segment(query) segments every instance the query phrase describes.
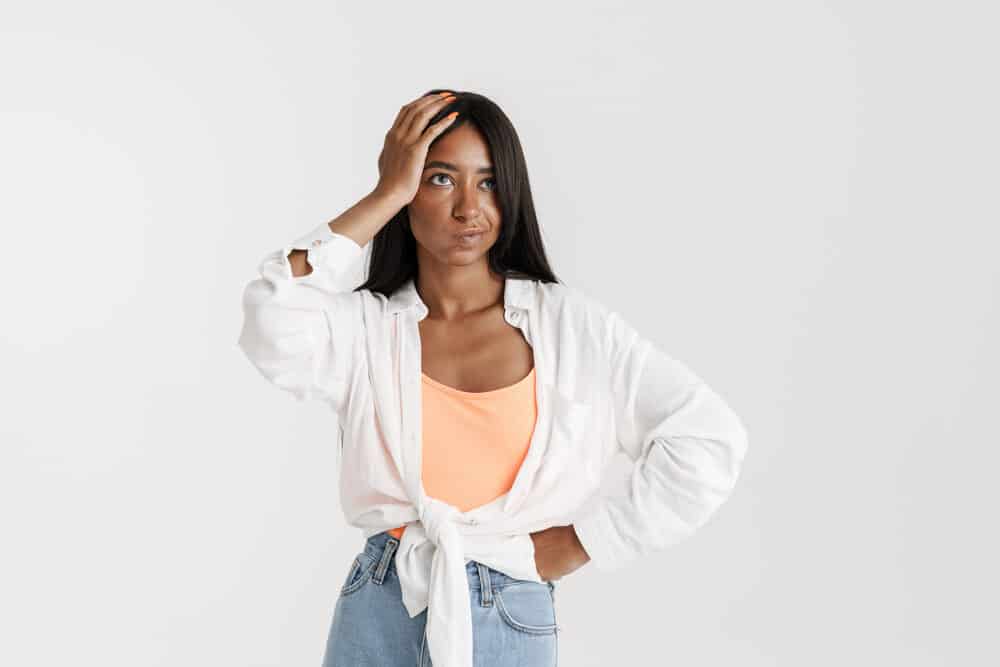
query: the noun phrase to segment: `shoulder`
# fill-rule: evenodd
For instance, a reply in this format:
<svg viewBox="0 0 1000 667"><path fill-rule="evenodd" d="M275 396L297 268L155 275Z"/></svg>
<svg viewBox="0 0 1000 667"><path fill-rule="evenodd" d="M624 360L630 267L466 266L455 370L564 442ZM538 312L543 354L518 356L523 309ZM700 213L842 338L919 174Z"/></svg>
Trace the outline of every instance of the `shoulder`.
<svg viewBox="0 0 1000 667"><path fill-rule="evenodd" d="M612 312L605 304L580 288L562 283L547 283L539 281L532 281L536 294L538 305L543 308L555 308L565 313L597 322L606 320Z"/></svg>
<svg viewBox="0 0 1000 667"><path fill-rule="evenodd" d="M354 287L344 291L341 297L344 301L351 304L354 308L371 314L378 313L384 314L391 311L392 297L387 296L381 292L365 288L361 289Z"/></svg>
<svg viewBox="0 0 1000 667"><path fill-rule="evenodd" d="M534 305L538 320L542 326L557 330L553 336L559 340L572 340L589 350L607 350L617 326L618 315L601 301L581 288L560 283L547 283L533 280L535 300Z"/></svg>
<svg viewBox="0 0 1000 667"><path fill-rule="evenodd" d="M609 354L618 349L630 349L644 340L631 323L618 311L591 294L579 288L563 284L538 282L536 288L539 295L538 308L544 319L554 326L573 330L575 340L583 342L588 341ZM547 318L543 315L553 315Z"/></svg>

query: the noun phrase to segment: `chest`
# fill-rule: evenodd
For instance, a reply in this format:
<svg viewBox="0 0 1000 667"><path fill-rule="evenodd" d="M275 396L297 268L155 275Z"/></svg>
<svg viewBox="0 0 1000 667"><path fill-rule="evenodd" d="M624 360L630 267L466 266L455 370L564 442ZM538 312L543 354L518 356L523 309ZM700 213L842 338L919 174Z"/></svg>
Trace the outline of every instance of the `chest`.
<svg viewBox="0 0 1000 667"><path fill-rule="evenodd" d="M458 322L443 321L425 317L419 324L422 371L432 379L461 391L472 392L490 391L514 384L523 379L534 366L533 350L521 330L505 321L503 307L498 306Z"/></svg>
<svg viewBox="0 0 1000 667"><path fill-rule="evenodd" d="M480 319L467 319L459 325L419 316L417 308L385 316L374 299L365 313L364 336L359 338L359 364L353 367L342 424L344 445L342 464L345 475L357 475L369 485L378 485L385 497L400 496L399 484L410 484L409 497L421 496L422 412L420 373L460 391L478 392L494 390L521 381L534 367L536 375L537 420L527 454L503 505L505 513L521 510L529 490L542 496L573 478L589 489L613 448L611 401L606 399L606 375L600 361L599 331L574 317L571 309L535 307L526 311L498 309ZM390 459L399 473L378 474Z"/></svg>

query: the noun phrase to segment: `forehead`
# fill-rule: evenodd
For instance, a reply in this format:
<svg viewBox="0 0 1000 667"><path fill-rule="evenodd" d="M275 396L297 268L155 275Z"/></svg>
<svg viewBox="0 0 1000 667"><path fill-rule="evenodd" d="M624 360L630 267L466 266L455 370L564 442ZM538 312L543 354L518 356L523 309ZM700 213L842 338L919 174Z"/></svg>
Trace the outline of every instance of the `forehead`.
<svg viewBox="0 0 1000 667"><path fill-rule="evenodd" d="M471 169L492 164L489 146L481 132L470 124L465 124L439 138L430 148L427 156L427 160L442 160L455 164L461 168L467 168Z"/></svg>

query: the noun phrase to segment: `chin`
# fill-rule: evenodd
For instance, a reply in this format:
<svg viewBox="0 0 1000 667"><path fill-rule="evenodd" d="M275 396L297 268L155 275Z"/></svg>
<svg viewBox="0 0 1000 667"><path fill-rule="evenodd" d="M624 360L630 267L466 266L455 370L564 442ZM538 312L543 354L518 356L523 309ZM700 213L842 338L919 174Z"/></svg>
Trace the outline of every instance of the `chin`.
<svg viewBox="0 0 1000 667"><path fill-rule="evenodd" d="M446 263L456 266L465 266L478 263L484 260L486 256L486 252L480 252L472 253L468 251L460 251L451 255Z"/></svg>
<svg viewBox="0 0 1000 667"><path fill-rule="evenodd" d="M483 243L477 247L469 248L461 248L453 246L446 249L443 255L451 263L465 265L483 259L487 254L491 246Z"/></svg>

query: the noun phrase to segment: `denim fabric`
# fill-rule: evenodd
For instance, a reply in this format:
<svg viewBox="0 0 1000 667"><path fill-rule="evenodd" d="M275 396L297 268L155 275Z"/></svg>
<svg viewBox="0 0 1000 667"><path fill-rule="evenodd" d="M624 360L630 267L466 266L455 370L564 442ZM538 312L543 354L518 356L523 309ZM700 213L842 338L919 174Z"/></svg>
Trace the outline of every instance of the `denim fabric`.
<svg viewBox="0 0 1000 667"><path fill-rule="evenodd" d="M386 531L369 538L351 565L337 600L323 660L323 667L428 667L432 665L426 644L425 629L427 610L410 619L402 602L401 591L393 560L399 541ZM475 561L469 561L466 566L474 635L474 667L551 667L557 665L557 629L554 605L554 583L540 583L516 579Z"/></svg>

